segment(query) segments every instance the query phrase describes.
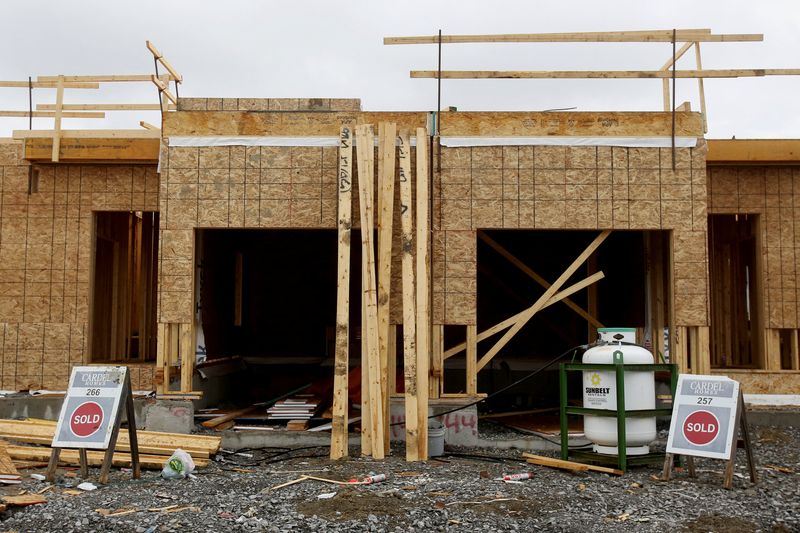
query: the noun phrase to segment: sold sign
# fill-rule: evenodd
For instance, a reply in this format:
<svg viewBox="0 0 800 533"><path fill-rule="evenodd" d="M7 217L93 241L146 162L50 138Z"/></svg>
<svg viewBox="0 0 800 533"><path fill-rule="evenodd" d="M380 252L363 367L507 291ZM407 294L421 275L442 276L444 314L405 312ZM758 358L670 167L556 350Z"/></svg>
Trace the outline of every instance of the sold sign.
<svg viewBox="0 0 800 533"><path fill-rule="evenodd" d="M102 425L104 417L103 410L99 404L93 401L89 401L78 405L70 417L70 427L73 433L79 437L87 437L92 435L98 431Z"/></svg>
<svg viewBox="0 0 800 533"><path fill-rule="evenodd" d="M692 413L685 418L682 428L683 434L688 442L697 446L704 446L713 442L719 434L720 428L720 424L718 419L713 413L704 410L700 410Z"/></svg>

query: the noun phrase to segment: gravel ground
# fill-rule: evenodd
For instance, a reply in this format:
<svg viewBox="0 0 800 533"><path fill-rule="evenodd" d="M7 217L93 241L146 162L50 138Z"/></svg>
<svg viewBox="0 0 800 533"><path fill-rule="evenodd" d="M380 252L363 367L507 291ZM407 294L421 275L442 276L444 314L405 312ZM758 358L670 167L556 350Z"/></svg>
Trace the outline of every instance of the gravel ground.
<svg viewBox="0 0 800 533"><path fill-rule="evenodd" d="M26 477L22 485L0 487L4 495L45 490L48 503L5 511L0 527L4 531L61 532L262 531L548 531L573 532L603 531L672 532L800 532L800 428L758 427L753 430L760 482L753 486L748 480L744 452L740 450L733 490L721 488L723 461L697 460L698 479L690 479L680 471L670 483L655 480L661 469L638 466L620 478L597 473L573 473L524 464L518 450L449 450L450 455L424 463L406 463L399 448L387 460L378 462L364 457L330 463L324 448L300 449L287 453L280 450L252 450L253 458L228 454L198 472L195 480L163 481L157 472L144 472L142 480L131 481L128 474L115 469L110 485L76 495L65 492L81 481L65 475L52 486ZM346 480L372 473L387 473L388 479L380 484L343 486L310 480L270 491L271 487L307 475ZM533 471L533 479L514 484L495 480L504 473Z"/></svg>

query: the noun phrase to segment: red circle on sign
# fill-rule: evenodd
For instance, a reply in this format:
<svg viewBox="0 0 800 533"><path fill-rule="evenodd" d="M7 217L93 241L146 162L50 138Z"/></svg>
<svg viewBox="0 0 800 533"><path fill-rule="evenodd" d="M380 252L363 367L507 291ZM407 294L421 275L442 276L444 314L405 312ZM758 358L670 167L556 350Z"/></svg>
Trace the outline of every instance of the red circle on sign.
<svg viewBox="0 0 800 533"><path fill-rule="evenodd" d="M73 412L70 416L70 428L73 434L79 437L89 437L98 431L102 424L104 417L103 410L99 404L90 401L80 404Z"/></svg>
<svg viewBox="0 0 800 533"><path fill-rule="evenodd" d="M684 436L689 443L698 446L704 446L709 444L715 440L719 433L720 429L719 421L715 415L708 411L695 411L685 418L682 429Z"/></svg>

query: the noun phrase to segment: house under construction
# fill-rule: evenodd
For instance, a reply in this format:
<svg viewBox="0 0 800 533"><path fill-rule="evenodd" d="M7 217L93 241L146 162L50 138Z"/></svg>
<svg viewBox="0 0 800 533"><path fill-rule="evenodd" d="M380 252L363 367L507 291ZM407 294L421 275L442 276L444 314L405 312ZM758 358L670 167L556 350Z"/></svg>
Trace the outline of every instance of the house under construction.
<svg viewBox="0 0 800 533"><path fill-rule="evenodd" d="M164 73L124 76L56 76L0 84L20 90L56 89L56 102L0 115L53 117L54 129L17 131L0 145L0 376L4 390L65 389L72 365L107 363L129 365L135 390L154 390L164 398L235 397L244 402L263 400L315 380L330 380L333 456L347 454L348 402L361 404L362 451L381 457L389 443L390 399L403 397L410 459L426 458L426 419L430 406L468 403L510 382L512 373L530 371L568 348L593 341L598 327L635 326L642 344L688 373L728 375L751 394L800 394L799 299L796 220L800 220L800 140L707 140L703 78L797 74L797 70L702 70L699 43L760 40L754 35L719 35L701 29L657 32L389 38L387 44L449 44L504 36L505 42L674 42L672 58L660 70L595 72L412 71L413 78L661 78L664 85L664 112L364 112L356 99L178 98L182 78L152 45L147 44ZM120 82L156 84L162 98L155 104L68 104L69 91ZM70 130L62 128L62 118L99 118L104 111L161 109L163 123L138 130ZM674 105L674 82L682 78L698 79L701 111ZM223 394L198 375L234 365L248 369L231 375ZM531 406L558 398L553 379L526 393ZM697 69L676 70L677 59L695 47Z"/></svg>

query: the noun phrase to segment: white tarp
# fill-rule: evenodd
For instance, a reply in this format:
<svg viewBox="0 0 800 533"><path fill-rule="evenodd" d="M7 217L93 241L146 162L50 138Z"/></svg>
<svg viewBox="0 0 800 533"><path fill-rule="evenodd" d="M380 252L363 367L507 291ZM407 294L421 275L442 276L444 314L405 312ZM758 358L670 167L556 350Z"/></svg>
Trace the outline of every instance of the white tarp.
<svg viewBox="0 0 800 533"><path fill-rule="evenodd" d="M672 137L595 137L561 136L517 137L443 137L440 138L440 145L447 147L509 146L527 146L531 145L552 146L604 146L627 147L672 147ZM675 146L679 148L694 148L698 142L696 137L675 137Z"/></svg>

